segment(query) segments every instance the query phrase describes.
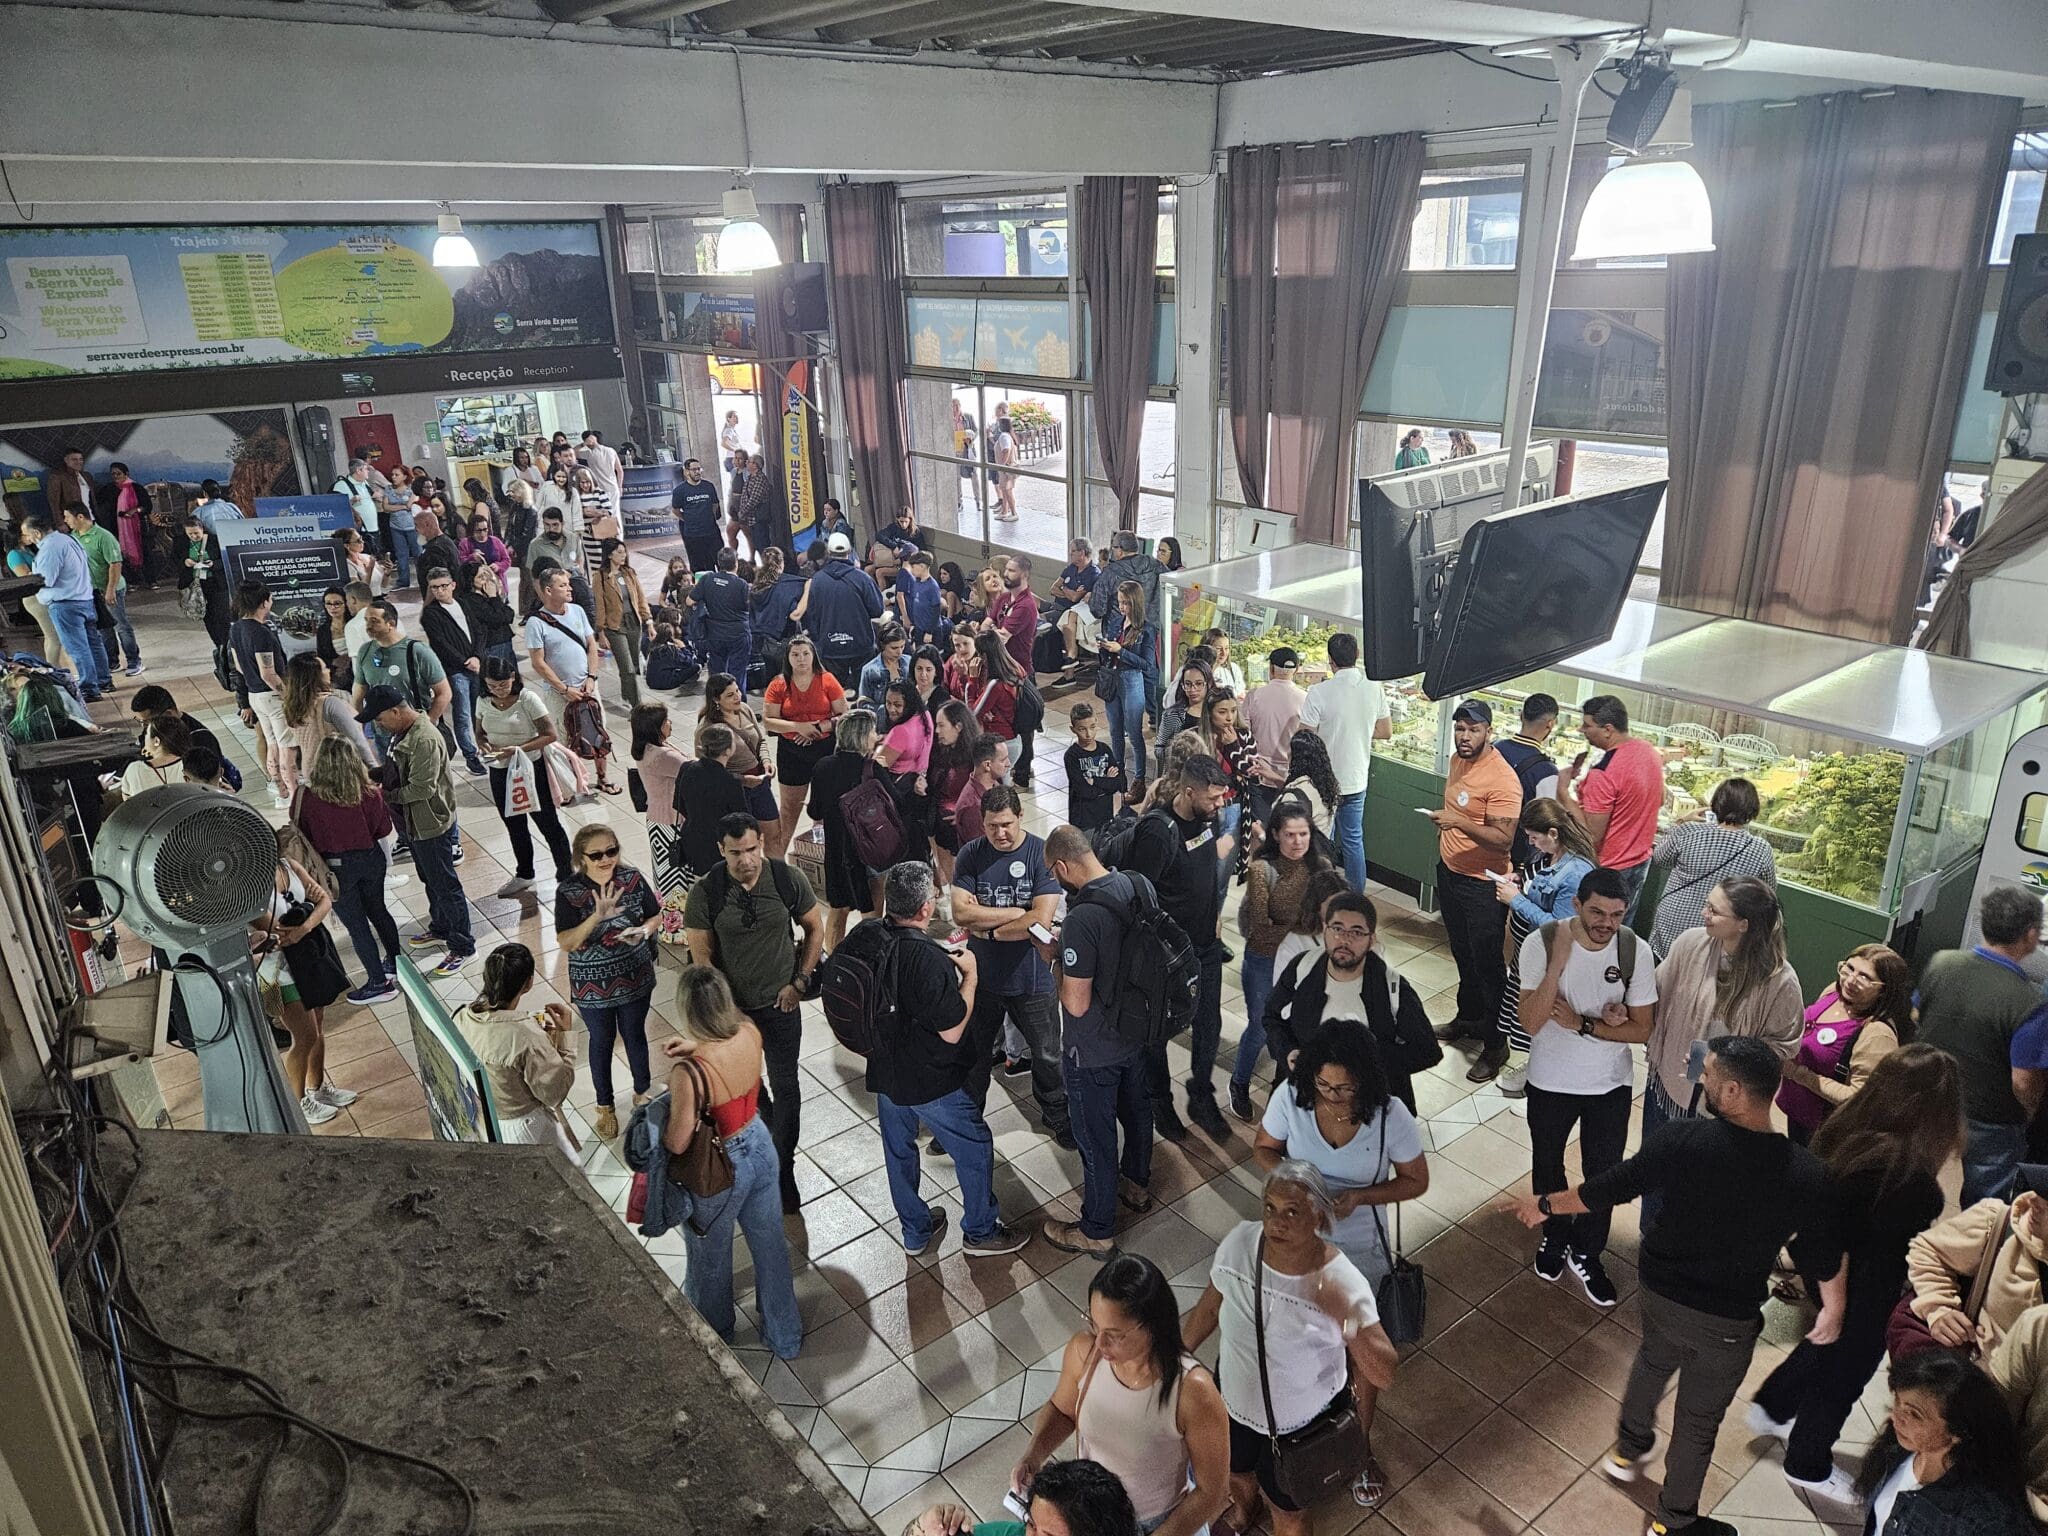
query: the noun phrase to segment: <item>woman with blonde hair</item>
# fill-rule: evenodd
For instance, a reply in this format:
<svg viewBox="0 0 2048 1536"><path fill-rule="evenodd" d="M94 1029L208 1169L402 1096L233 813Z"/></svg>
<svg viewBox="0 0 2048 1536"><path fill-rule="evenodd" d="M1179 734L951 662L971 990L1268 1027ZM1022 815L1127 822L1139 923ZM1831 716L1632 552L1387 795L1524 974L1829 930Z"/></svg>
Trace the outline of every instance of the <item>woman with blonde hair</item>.
<svg viewBox="0 0 2048 1536"><path fill-rule="evenodd" d="M758 1113L764 1058L760 1032L736 1004L725 978L711 966L686 965L676 984L674 1015L680 1035L663 1046L670 1065L664 1147L671 1153L685 1152L703 1115L712 1119L732 1168L733 1185L718 1196L691 1196L694 1209L684 1228L686 1297L720 1337L730 1343L734 1335L733 1239L735 1228L745 1237L751 1254L762 1339L776 1356L787 1361L799 1353L802 1335L780 1197L780 1160L767 1125Z"/></svg>
<svg viewBox="0 0 2048 1536"><path fill-rule="evenodd" d="M1844 1245L1847 1297L1839 1336L1824 1344L1802 1339L1757 1391L1750 1412L1750 1428L1785 1440L1784 1476L1795 1486L1836 1502L1854 1504L1854 1484L1832 1461L1832 1447L1869 1378L1885 1355L1887 1325L1907 1278L1907 1248L1940 1216L1945 1198L1938 1179L1945 1164L1962 1150L1964 1129L1960 1072L1955 1058L1929 1045L1907 1045L1882 1058L1857 1093L1829 1116L1812 1139L1812 1150L1827 1166L1834 1189L1835 1217ZM1826 1277L1808 1276L1809 1289Z"/></svg>
<svg viewBox="0 0 2048 1536"><path fill-rule="evenodd" d="M327 666L317 655L310 652L295 657L286 665L281 692L284 719L291 731L286 750L295 750L302 770L310 768L324 739L338 738L353 748L366 766L374 766L375 760L346 696L333 690Z"/></svg>
<svg viewBox="0 0 2048 1536"><path fill-rule="evenodd" d="M1522 810L1519 827L1529 841L1534 858L1526 870L1494 884L1497 899L1509 908L1508 977L1498 1014L1501 1031L1509 1046L1509 1057L1496 1083L1505 1097L1523 1097L1531 1038L1520 1022L1518 964L1521 948L1529 933L1547 923L1570 921L1575 912L1578 883L1598 864L1594 844L1578 815L1561 801L1546 797L1530 801Z"/></svg>
<svg viewBox="0 0 2048 1536"><path fill-rule="evenodd" d="M363 985L347 993L351 1003L372 1003L396 995L395 966L403 947L384 895L389 864L383 844L395 828L380 789L372 784L362 760L345 740L331 735L318 743L304 787L290 816L335 876L338 889L333 906L367 975Z"/></svg>

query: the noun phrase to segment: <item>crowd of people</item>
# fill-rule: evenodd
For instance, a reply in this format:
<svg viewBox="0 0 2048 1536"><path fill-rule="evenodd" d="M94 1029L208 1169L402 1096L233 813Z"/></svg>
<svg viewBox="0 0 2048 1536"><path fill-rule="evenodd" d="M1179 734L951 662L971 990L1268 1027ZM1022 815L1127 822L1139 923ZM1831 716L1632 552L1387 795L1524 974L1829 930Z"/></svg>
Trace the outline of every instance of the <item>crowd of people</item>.
<svg viewBox="0 0 2048 1536"><path fill-rule="evenodd" d="M1032 560L1010 554L971 576L935 552L907 510L865 541L835 501L801 556L766 538L744 491L735 498L690 460L674 495L683 554L650 594L618 534L619 458L595 434L521 449L500 493L349 466L348 568L312 644L278 633L263 586L225 580L208 490L160 570L224 656L261 770L305 854L281 859L274 902L249 936L307 1120L331 1119L351 1097L324 1075L324 1010L389 998L404 950L452 976L476 955L454 774L473 774L507 828L515 869L499 896L549 898L566 1002L527 1006L542 965L527 945L495 945L457 1022L489 1074L505 1138L576 1149L566 1103L581 1056L595 1088L594 1131L646 1174L642 1232L683 1231L688 1296L720 1335L735 1333L734 1236L747 1240L763 1342L784 1359L803 1348L784 1218L800 1211L802 1008L816 1001L873 1093L900 1243L920 1255L945 1234L925 1161L952 1159L966 1257L1013 1254L1035 1235L999 1202L987 1093L996 1075L1020 1080L1042 1134L1081 1159L1078 1210L1043 1222L1044 1242L1102 1264L1011 1486L1037 1532L1310 1531L1312 1505L1334 1490L1374 1508L1389 1491L1370 1436L1414 1331L1398 1217L1432 1178L1414 1079L1469 1047L1468 1079L1527 1107L1533 1271L1607 1310L1621 1299L1605 1264L1614 1210L1639 1204L1642 1335L1603 1472L1632 1482L1656 1449L1660 1402L1678 1378L1652 1532L1732 1530L1700 1507L1713 1441L1748 1376L1766 1295L1791 1283L1815 1309L1807 1336L1750 1396L1747 1427L1785 1442L1784 1473L1829 1520L1861 1506L1879 1536L2017 1532L2048 1509L2048 1168L2028 1160L2028 1128L2048 1088L2048 1006L2024 967L2042 936L2039 898L2011 887L1984 896L1977 947L1936 955L1919 976L1886 945L1858 945L1810 1001L1791 966L1755 785L1731 775L1702 814L1663 828L1663 758L1612 695L1576 706L1587 751L1560 763L1551 747L1563 706L1539 692L1500 734L1486 698L1458 702L1433 883L1457 977L1454 1016L1437 1027L1381 941L1362 813L1389 706L1344 632L1316 659L1277 647L1252 688L1222 632L1170 634L1158 589L1178 550L1078 544L1041 601ZM85 513L77 526L24 525L53 640L74 663L79 700L44 672L15 676L16 735L91 730L82 706L142 667L120 602L127 552ZM1122 1226L1152 1209L1153 1139L1241 1141L1248 1125L1263 1207L1218 1244L1205 1291L1184 1316L1156 1265L1117 1246ZM221 744L157 686L132 695L139 754L100 800L182 780L234 792ZM1071 687L1064 821L1029 830L1035 737L1050 728L1040 678ZM1894 1407L1857 1476L1833 1460L1849 1412L1888 1357ZM426 888L426 922L401 935L384 884L405 859ZM1225 968L1238 972L1246 1021L1219 1098ZM913 1531L998 1530L942 1505ZM634 867L616 824L644 817L650 865ZM1637 1046L1648 1061L1641 1135L1629 1146ZM1962 1160L1962 1210L1944 1218L1940 1172ZM339 918L364 977L354 986L324 920ZM679 1034L654 1051L647 1022L658 1000ZM666 933L683 962L665 982L656 955ZM625 721L624 787L606 706Z"/></svg>

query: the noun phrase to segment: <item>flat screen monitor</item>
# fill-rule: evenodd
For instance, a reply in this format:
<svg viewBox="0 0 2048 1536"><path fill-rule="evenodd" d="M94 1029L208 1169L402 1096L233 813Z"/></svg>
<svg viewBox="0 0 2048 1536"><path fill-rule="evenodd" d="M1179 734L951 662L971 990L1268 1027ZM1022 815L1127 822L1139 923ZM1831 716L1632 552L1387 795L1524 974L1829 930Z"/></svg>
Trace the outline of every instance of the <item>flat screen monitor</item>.
<svg viewBox="0 0 2048 1536"><path fill-rule="evenodd" d="M1423 690L1431 699L1465 693L1549 666L1612 637L1667 485L1659 480L1608 492L1542 503L1485 517L1466 530L1440 613L1440 626L1426 663Z"/></svg>

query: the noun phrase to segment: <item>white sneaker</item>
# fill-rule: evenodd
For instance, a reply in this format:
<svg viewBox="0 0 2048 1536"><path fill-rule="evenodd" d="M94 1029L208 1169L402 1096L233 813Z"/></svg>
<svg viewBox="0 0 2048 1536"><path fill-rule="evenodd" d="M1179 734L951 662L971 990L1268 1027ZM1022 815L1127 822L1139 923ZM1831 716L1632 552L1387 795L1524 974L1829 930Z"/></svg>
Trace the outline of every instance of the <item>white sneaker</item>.
<svg viewBox="0 0 2048 1536"><path fill-rule="evenodd" d="M1528 1067L1527 1055L1518 1055L1510 1058L1510 1062L1495 1080L1495 1087L1503 1097L1519 1099L1525 1096Z"/></svg>
<svg viewBox="0 0 2048 1536"><path fill-rule="evenodd" d="M1753 1402L1748 1405L1745 1417L1746 1428L1756 1437L1770 1437L1782 1442L1788 1441L1792 1423L1774 1420L1759 1404Z"/></svg>
<svg viewBox="0 0 2048 1536"><path fill-rule="evenodd" d="M1860 1507L1861 1500L1850 1477L1838 1467L1832 1467L1827 1477L1817 1481L1802 1480L1786 1472L1786 1479L1792 1486L1824 1501L1849 1508Z"/></svg>
<svg viewBox="0 0 2048 1536"><path fill-rule="evenodd" d="M336 1109L344 1108L356 1101L358 1097L356 1092L342 1088L329 1080L324 1082L317 1088L310 1091L309 1097Z"/></svg>
<svg viewBox="0 0 2048 1536"><path fill-rule="evenodd" d="M507 898L532 889L535 883L533 879L515 876L499 886L495 893L498 897Z"/></svg>
<svg viewBox="0 0 2048 1536"><path fill-rule="evenodd" d="M301 1098L302 1112L309 1125L316 1125L328 1122L341 1112L339 1107L324 1102L309 1094Z"/></svg>

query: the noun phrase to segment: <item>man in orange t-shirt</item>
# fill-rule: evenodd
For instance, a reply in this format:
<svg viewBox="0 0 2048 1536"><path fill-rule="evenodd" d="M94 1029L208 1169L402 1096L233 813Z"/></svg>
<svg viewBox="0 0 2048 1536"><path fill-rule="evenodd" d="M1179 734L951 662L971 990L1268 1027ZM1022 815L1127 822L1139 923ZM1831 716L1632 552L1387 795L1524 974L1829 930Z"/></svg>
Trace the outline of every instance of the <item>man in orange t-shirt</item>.
<svg viewBox="0 0 2048 1536"><path fill-rule="evenodd" d="M1507 908L1496 897L1490 875L1505 875L1510 867L1509 852L1519 819L1523 794L1517 773L1492 743L1492 709L1483 699L1467 698L1453 711L1454 754L1445 788L1443 809L1427 813L1440 829L1440 856L1435 875L1440 911L1459 976L1456 1018L1436 1032L1447 1043L1476 1038L1483 1047L1467 1078L1478 1084L1494 1079L1509 1051L1497 1019L1507 973L1503 947Z"/></svg>

